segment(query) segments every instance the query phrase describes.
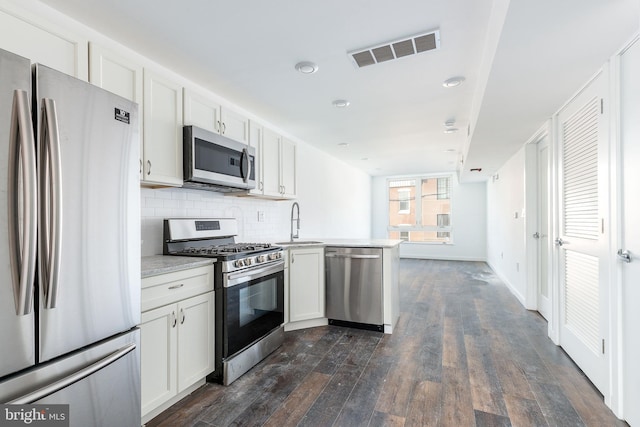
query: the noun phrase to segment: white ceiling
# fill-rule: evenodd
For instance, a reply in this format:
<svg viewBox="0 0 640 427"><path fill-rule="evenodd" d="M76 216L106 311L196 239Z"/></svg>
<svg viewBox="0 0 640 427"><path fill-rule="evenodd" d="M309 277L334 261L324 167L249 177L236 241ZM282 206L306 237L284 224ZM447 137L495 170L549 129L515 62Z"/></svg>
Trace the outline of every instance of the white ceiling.
<svg viewBox="0 0 640 427"><path fill-rule="evenodd" d="M315 2L288 0L213 1L209 0L41 0L47 4L219 94L296 137L375 176L450 171L459 168L459 158L464 158L461 174L463 181L483 180L496 171L598 68L638 30L638 0L400 0L393 2L378 0L326 0ZM440 29L440 49L358 69L351 61L347 52L436 29ZM301 75L293 67L299 61L314 61L320 68L314 75ZM465 76L466 82L457 88L443 88L442 81L454 76ZM454 118L460 133L444 134L444 121ZM348 99L352 105L342 110L331 106L334 99ZM481 173L470 173L469 168L483 168Z"/></svg>

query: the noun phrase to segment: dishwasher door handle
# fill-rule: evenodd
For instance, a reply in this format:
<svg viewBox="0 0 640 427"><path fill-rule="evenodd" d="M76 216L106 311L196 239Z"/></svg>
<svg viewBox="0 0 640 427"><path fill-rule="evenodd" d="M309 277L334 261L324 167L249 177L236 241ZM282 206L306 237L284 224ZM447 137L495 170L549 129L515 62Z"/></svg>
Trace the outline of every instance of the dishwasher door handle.
<svg viewBox="0 0 640 427"><path fill-rule="evenodd" d="M349 254L333 252L330 252L325 254L326 259L327 258L342 258L363 259L379 259L381 255L353 254Z"/></svg>

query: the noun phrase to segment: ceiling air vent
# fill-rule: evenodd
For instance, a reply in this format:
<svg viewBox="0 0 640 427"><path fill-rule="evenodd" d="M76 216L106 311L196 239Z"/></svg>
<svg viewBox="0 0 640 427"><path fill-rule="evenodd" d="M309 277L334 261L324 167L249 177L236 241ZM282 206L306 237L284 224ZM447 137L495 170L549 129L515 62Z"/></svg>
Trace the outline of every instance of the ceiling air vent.
<svg viewBox="0 0 640 427"><path fill-rule="evenodd" d="M431 32L421 34L375 46L350 52L348 54L359 68L420 53L432 50L438 49L440 45L439 29Z"/></svg>

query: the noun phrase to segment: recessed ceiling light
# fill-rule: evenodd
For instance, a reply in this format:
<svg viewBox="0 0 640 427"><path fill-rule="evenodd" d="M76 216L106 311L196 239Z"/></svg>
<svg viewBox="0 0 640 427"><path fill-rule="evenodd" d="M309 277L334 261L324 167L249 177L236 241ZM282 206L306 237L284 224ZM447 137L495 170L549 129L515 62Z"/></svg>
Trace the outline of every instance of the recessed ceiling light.
<svg viewBox="0 0 640 427"><path fill-rule="evenodd" d="M296 70L304 74L311 74L315 73L318 69L318 65L312 62L307 61L303 61L296 64L295 67Z"/></svg>
<svg viewBox="0 0 640 427"><path fill-rule="evenodd" d="M444 122L444 126L447 127L451 127L455 126L456 123L454 119L448 119L448 120Z"/></svg>
<svg viewBox="0 0 640 427"><path fill-rule="evenodd" d="M334 100L332 103L332 105L338 108L344 108L350 105L350 101L342 99L337 99L339 100Z"/></svg>
<svg viewBox="0 0 640 427"><path fill-rule="evenodd" d="M456 76L458 77L453 77L448 79L443 82L443 86L447 88L455 87L458 86L465 81L465 78L461 76Z"/></svg>
<svg viewBox="0 0 640 427"><path fill-rule="evenodd" d="M345 147L349 146L349 143L344 142L336 144L341 147Z"/></svg>
<svg viewBox="0 0 640 427"><path fill-rule="evenodd" d="M446 128L444 131L445 134L449 134L453 133L458 132L459 129L454 127L449 127L451 128Z"/></svg>

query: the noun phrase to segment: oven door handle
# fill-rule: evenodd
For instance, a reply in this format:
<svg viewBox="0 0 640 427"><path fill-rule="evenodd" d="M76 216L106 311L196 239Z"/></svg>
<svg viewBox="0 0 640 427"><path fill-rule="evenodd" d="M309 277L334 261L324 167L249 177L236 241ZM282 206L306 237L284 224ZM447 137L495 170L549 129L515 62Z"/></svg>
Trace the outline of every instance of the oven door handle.
<svg viewBox="0 0 640 427"><path fill-rule="evenodd" d="M230 287L256 279L270 275L284 270L284 260L280 260L266 266L258 268L247 269L227 274L224 283L224 287Z"/></svg>

